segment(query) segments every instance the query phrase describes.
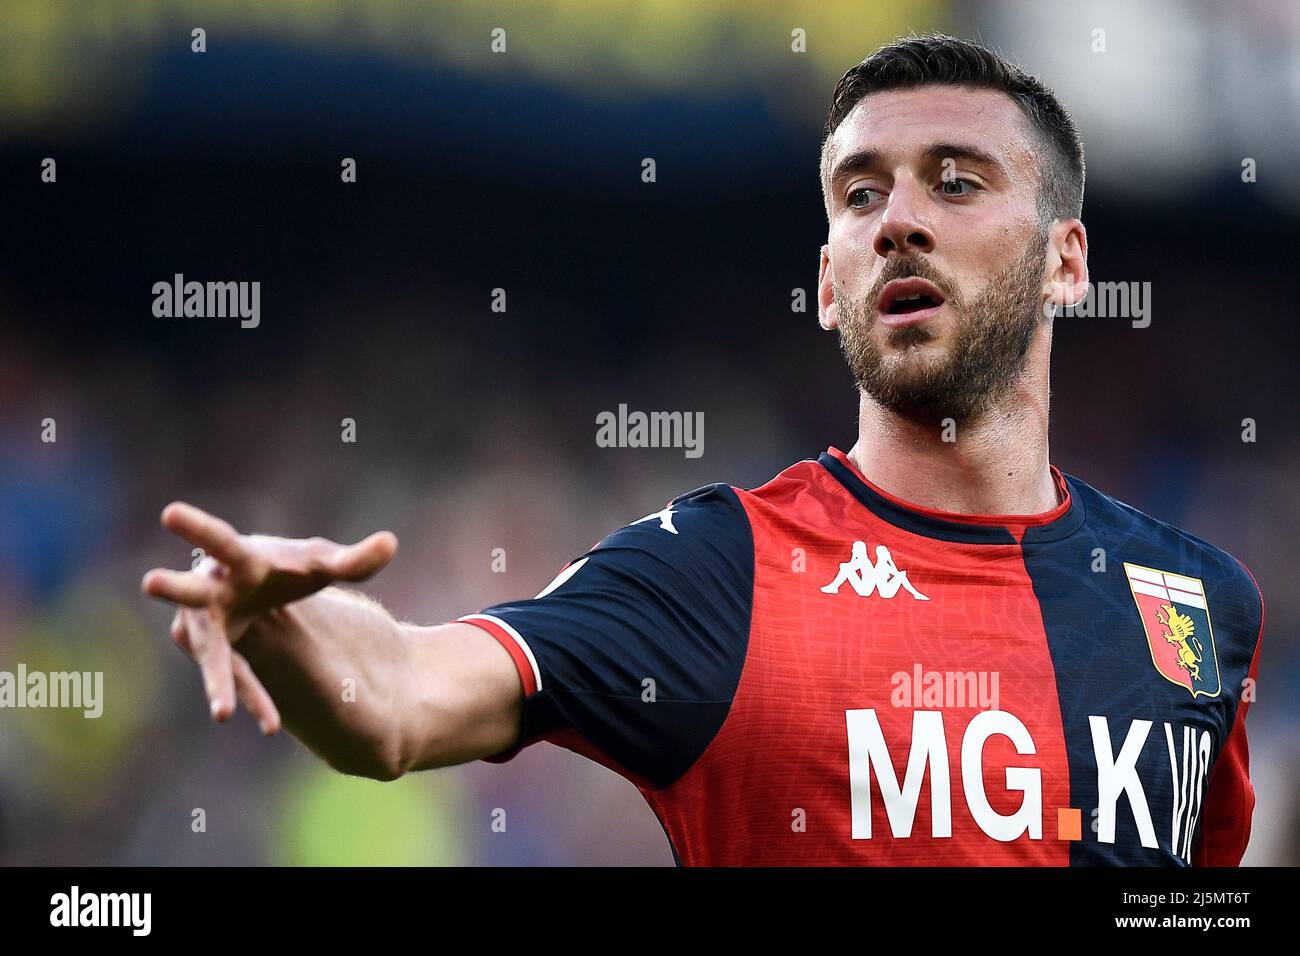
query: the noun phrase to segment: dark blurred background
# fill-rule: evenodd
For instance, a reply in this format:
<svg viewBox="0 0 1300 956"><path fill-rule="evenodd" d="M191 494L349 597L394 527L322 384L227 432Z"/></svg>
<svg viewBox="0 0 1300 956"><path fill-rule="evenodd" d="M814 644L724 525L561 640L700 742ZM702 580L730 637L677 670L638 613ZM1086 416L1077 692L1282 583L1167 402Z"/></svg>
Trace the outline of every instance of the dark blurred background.
<svg viewBox="0 0 1300 956"><path fill-rule="evenodd" d="M144 569L190 564L189 550L157 526L161 506L180 497L227 517L243 530L350 540L389 527L403 540L398 560L367 588L400 618L432 624L536 590L604 534L711 480L752 488L796 460L855 442L856 397L835 340L815 324L816 263L827 230L816 176L820 133L836 78L894 35L938 29L986 41L1044 78L1074 112L1088 151L1087 223L1093 281L1152 282L1151 327L1115 318L1058 320L1053 381L1052 459L1063 469L1240 557L1261 581L1268 613L1258 692L1248 723L1258 806L1248 864L1300 862L1300 650L1294 566L1300 536L1294 266L1300 224L1300 6L1290 2L642 3L65 2L8 0L0 8L0 165L6 238L0 276L0 668L104 670L106 708L98 721L59 710L0 710L0 862L119 864L274 863L672 863L663 833L632 785L568 752L542 744L505 766L467 765L380 784L335 775L286 735L264 742L243 711L228 728L209 724L197 672L167 639L168 611L138 595ZM619 407L703 411L705 451L596 448L595 415ZM261 281L261 321L154 318L152 286L178 273L189 279ZM357 183L340 182L344 157L357 160ZM340 441L341 419L355 419L357 442ZM40 181L45 157L57 160L57 183ZM205 28L207 53L191 52L193 28ZM491 52L493 28L506 30L506 53ZM205 810L207 833L191 832L193 809ZM640 180L645 157L656 160L657 182ZM57 442L40 441L45 418L56 420ZM495 808L507 811L506 833L490 829ZM1256 420L1257 441L1242 441L1244 418ZM806 52L791 51L793 30L805 30ZM791 310L801 287L810 310Z"/></svg>

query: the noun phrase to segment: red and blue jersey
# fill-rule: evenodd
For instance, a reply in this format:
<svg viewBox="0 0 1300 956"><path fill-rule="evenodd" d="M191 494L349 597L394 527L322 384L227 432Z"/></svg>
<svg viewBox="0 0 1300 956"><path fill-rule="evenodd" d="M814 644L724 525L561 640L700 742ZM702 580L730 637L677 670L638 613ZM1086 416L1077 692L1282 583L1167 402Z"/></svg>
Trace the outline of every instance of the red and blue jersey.
<svg viewBox="0 0 1300 956"><path fill-rule="evenodd" d="M497 605L461 619L493 634L516 662L525 695L519 744L493 761L542 739L582 753L633 781L659 818L680 864L694 865L1237 865L1248 842L1253 804L1244 720L1253 691L1263 620L1262 597L1245 567L1223 552L1053 469L1061 505L1037 516L964 516L915 507L873 486L840 450L832 448L749 491L720 483L695 490L615 532L573 561L534 599Z"/></svg>

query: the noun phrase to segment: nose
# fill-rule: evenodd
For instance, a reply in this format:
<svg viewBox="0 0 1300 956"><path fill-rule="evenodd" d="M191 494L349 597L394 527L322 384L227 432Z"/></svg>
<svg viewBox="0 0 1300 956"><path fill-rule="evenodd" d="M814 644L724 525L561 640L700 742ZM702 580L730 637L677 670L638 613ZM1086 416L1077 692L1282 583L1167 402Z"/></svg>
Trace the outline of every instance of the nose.
<svg viewBox="0 0 1300 956"><path fill-rule="evenodd" d="M924 197L916 185L904 179L896 181L890 193L873 242L875 252L883 258L893 251L905 254L934 251L936 238L921 214Z"/></svg>

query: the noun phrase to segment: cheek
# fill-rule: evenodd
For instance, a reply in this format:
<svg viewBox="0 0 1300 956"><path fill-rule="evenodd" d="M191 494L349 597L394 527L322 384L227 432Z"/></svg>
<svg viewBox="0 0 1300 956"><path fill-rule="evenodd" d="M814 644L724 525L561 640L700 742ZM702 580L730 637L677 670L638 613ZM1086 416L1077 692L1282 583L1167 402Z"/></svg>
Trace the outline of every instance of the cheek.
<svg viewBox="0 0 1300 956"><path fill-rule="evenodd" d="M864 218L847 221L842 220L830 234L831 257L835 282L847 293L859 294L868 287L882 264L873 247L874 231Z"/></svg>
<svg viewBox="0 0 1300 956"><path fill-rule="evenodd" d="M855 301L862 301L873 285L875 274L873 266L867 262L857 261L852 264L852 272L842 284L846 292L852 296Z"/></svg>
<svg viewBox="0 0 1300 956"><path fill-rule="evenodd" d="M1019 257L1013 253L1019 247L1013 239L1000 237L993 239L986 237L974 237L962 244L949 246L949 277L954 283L962 300L968 303L977 299L988 291L999 277L1009 272L1017 266Z"/></svg>

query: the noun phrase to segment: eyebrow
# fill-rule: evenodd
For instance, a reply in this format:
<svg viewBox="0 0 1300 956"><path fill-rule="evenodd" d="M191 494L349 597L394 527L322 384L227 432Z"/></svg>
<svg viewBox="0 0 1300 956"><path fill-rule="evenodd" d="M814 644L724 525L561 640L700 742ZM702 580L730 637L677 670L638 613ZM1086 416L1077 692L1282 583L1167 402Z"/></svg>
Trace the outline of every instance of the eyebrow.
<svg viewBox="0 0 1300 956"><path fill-rule="evenodd" d="M923 154L928 159L941 160L947 158L964 159L990 167L1003 176L1008 176L1007 166L995 155L981 148L966 144L938 143L927 147Z"/></svg>
<svg viewBox="0 0 1300 956"><path fill-rule="evenodd" d="M940 161L946 158L964 159L990 167L1003 177L1008 177L1007 167L1001 160L991 153L979 147L968 144L944 143L934 143L924 149L922 156L927 159ZM877 150L868 148L851 152L837 162L830 177L830 185L832 192L847 176L874 168L880 164L883 155Z"/></svg>

